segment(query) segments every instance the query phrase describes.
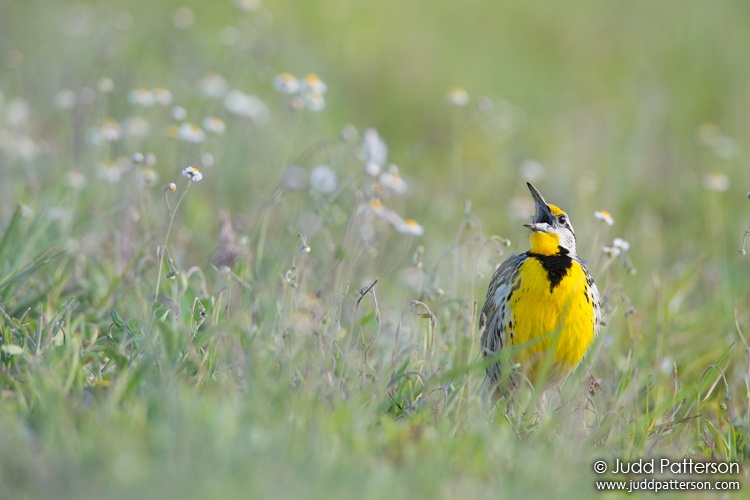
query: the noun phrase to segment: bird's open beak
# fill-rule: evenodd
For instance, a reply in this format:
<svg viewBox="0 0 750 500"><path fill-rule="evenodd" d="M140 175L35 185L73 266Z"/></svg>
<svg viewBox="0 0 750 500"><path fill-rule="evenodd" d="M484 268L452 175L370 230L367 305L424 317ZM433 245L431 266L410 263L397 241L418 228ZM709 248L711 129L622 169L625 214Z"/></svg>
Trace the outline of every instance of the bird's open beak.
<svg viewBox="0 0 750 500"><path fill-rule="evenodd" d="M528 181L527 185L535 202L535 211L536 211L531 224L524 224L524 226L535 231L539 231L548 232L552 223L554 218L549 206L539 191Z"/></svg>
<svg viewBox="0 0 750 500"><path fill-rule="evenodd" d="M543 222L541 223L533 223L523 224L523 226L528 228L532 230L532 232L551 232L551 226L548 224Z"/></svg>

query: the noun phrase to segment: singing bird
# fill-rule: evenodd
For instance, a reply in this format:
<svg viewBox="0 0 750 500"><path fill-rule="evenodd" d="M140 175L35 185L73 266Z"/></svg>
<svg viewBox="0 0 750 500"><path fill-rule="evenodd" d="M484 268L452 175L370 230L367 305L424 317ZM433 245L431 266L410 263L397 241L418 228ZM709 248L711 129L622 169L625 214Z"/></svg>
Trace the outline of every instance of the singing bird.
<svg viewBox="0 0 750 500"><path fill-rule="evenodd" d="M497 361L488 366L483 386L489 390L495 401L519 384L521 374L533 384L537 384L544 371L545 388L561 383L579 364L596 336L601 320L601 312L599 294L595 283L576 251L576 237L568 215L555 205L547 203L541 194L531 183L527 184L535 203L535 214L531 223L523 225L531 230L530 240L531 249L524 253L511 256L498 267L490 281L480 320L482 352L485 358L494 357ZM508 356L497 355L507 349Z"/></svg>

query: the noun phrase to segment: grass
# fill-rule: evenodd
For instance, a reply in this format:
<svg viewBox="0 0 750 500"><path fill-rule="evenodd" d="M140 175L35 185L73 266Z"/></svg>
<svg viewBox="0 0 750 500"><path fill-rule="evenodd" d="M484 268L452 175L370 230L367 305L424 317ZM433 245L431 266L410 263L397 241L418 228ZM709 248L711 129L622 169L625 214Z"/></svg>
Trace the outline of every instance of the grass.
<svg viewBox="0 0 750 500"><path fill-rule="evenodd" d="M0 336L0 498L67 497L364 497L595 496L593 462L667 457L741 463L741 474L718 478L746 483L750 418L748 257L738 253L750 210L746 115L750 67L746 62L748 6L743 2L546 2L342 2L272 2L249 12L224 4L161 2L0 2ZM492 270L512 251L525 251L529 208L524 183L530 177L549 200L567 210L576 228L579 246L607 302L608 324L582 366L562 388L560 410L534 415L535 394L511 416L487 407L476 394L485 368L478 351L478 315ZM376 127L409 190L401 194L396 175L378 185L365 171L361 145L367 127ZM300 109L302 101L273 90L274 75L318 73L327 85L324 110ZM218 116L227 129L193 142L179 138L182 121L202 127L205 116ZM136 87L168 89L172 103L143 106L128 97ZM266 106L232 112L223 103L229 89L258 96ZM444 96L456 84L469 91L469 106L449 107ZM220 74L227 86L222 97L205 97L208 72ZM631 248L621 256L601 252L620 236ZM205 179L193 183L179 174L188 165L199 167ZM596 210L611 211L616 223L611 227L593 217Z"/></svg>

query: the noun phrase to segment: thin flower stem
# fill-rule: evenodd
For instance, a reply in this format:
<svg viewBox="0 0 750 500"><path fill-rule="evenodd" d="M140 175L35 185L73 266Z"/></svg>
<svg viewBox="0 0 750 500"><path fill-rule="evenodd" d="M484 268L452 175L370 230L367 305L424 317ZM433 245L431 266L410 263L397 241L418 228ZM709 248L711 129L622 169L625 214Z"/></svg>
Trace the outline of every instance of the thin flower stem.
<svg viewBox="0 0 750 500"><path fill-rule="evenodd" d="M171 208L169 201L169 189L165 190L165 198L166 204L169 210L169 220L163 244L157 249L157 256L159 260L159 264L154 295L154 300L152 306L152 312L149 324L151 328L155 319L156 311L156 306L159 302L159 293L161 282L161 277L163 272L164 258L171 232L175 216L179 207L190 188L192 181L188 181L185 189L175 204L174 208Z"/></svg>

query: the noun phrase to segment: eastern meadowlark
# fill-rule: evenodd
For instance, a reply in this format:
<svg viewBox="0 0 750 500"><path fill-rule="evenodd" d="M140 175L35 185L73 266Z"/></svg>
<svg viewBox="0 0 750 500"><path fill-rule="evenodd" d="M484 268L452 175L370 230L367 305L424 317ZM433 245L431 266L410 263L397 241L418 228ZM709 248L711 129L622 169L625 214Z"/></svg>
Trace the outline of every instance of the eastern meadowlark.
<svg viewBox="0 0 750 500"><path fill-rule="evenodd" d="M598 291L593 279L576 253L576 238L568 216L559 207L547 203L541 194L531 183L527 183L535 202L535 214L531 223L523 225L531 230L529 251L519 255L513 255L501 264L492 277L481 316L482 337L481 342L484 357L491 357L507 348L510 356L488 366L484 384L496 400L519 383L520 374L535 384L544 372L544 381L549 386L563 381L580 362L596 335L601 319ZM505 386L500 382L503 369L509 378Z"/></svg>

